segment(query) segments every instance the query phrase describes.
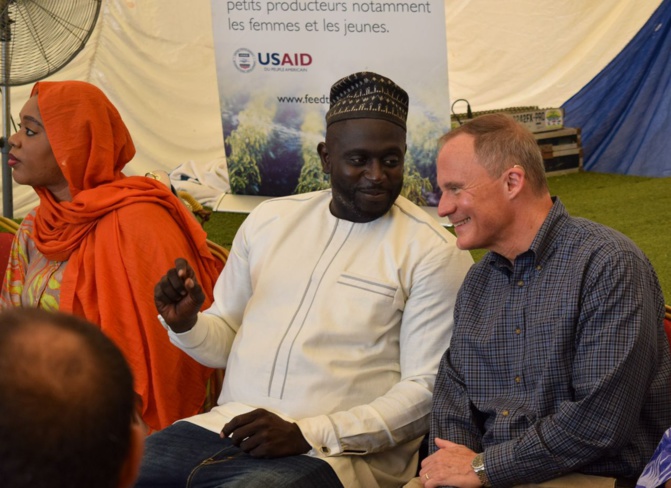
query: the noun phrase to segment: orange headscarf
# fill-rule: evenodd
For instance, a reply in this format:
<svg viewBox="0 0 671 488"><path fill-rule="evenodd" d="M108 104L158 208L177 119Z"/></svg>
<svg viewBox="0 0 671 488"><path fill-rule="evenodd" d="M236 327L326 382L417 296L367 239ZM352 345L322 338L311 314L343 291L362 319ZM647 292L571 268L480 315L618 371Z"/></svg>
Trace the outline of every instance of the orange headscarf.
<svg viewBox="0 0 671 488"><path fill-rule="evenodd" d="M37 95L40 114L55 157L69 185L72 201L58 202L47 188L35 187L41 201L36 213L33 238L39 251L52 260L67 261L60 293L60 310L82 316L96 324L122 349L134 372L136 390L143 398L143 419L153 429L160 429L179 419L197 413L203 404L207 379L212 371L200 365L170 344L166 332L159 323L153 300L153 286L179 257L185 257L193 267L207 296L205 307L211 303L213 287L221 268L207 248L206 234L186 208L163 183L144 177L126 177L121 171L135 154L133 142L117 110L99 89L85 82L68 81L64 82L39 82L33 88L32 95Z"/></svg>

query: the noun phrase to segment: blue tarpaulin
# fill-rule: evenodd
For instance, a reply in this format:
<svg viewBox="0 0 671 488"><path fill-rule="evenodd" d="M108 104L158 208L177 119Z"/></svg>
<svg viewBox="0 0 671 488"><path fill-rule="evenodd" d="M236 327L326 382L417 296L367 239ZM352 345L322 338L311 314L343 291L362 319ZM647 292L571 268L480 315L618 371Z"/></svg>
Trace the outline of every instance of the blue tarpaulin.
<svg viewBox="0 0 671 488"><path fill-rule="evenodd" d="M564 126L581 128L585 170L599 172L646 176L671 176L671 0L664 0L648 21L617 57L581 90L563 105L565 112Z"/></svg>

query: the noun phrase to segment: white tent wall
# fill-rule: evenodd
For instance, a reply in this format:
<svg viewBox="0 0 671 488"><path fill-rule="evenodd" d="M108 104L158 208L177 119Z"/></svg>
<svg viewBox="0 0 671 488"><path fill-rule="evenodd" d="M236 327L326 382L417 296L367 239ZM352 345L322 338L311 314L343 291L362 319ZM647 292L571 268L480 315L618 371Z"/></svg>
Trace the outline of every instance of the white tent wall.
<svg viewBox="0 0 671 488"><path fill-rule="evenodd" d="M521 106L558 107L581 89L620 52L660 4L660 0L445 0L450 93L452 100L467 99L474 111L488 110ZM463 105L456 105L455 110L465 111Z"/></svg>
<svg viewBox="0 0 671 488"><path fill-rule="evenodd" d="M190 160L207 162L224 156L223 141L211 29L210 0L136 0L103 0L101 11L93 34L82 52L69 64L47 80L77 79L90 82L100 87L117 107L132 135L137 151L135 158L123 171L129 175L143 174L154 169L171 170L181 163ZM14 184L13 189L14 217L22 217L36 205L38 200L31 188ZM20 111L30 93L31 85L11 88L11 109L14 119L18 123Z"/></svg>
<svg viewBox="0 0 671 488"><path fill-rule="evenodd" d="M75 79L88 81L100 87L118 108L134 139L138 154L124 171L130 175L142 174L155 169L170 171L185 161L207 162L224 156L223 142L211 28L210 0L103 0L101 12L94 32L84 50L68 65L49 79L54 80ZM659 0L445 0L450 93L453 100L465 97L477 111L525 105L559 106L587 83L624 47L660 4ZM21 217L37 204L37 198L31 188L14 185L14 217ZM11 87L11 110L15 121L30 92L30 86Z"/></svg>

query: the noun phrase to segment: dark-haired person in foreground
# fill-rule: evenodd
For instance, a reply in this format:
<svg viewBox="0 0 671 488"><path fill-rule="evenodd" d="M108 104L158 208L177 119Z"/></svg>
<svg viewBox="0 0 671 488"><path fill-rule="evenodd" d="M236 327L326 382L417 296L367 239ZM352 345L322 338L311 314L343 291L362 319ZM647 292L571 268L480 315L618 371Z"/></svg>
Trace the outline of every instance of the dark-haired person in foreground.
<svg viewBox="0 0 671 488"><path fill-rule="evenodd" d="M182 260L157 285L155 296L158 310L169 327L171 341L204 365L227 368L218 406L208 413L187 419L149 437L138 487L200 487L399 487L415 474L419 440L427 432L433 385L440 357L450 338L455 295L473 259L455 246L453 237L432 218L400 195L403 182L408 96L395 82L374 73L356 73L332 86L325 141L317 146L325 172L330 175L332 189L265 201L250 214L236 235L227 264L216 285L214 306L199 314L202 292L186 262Z"/></svg>
<svg viewBox="0 0 671 488"><path fill-rule="evenodd" d="M479 117L444 136L438 158L438 181L443 193L437 212L453 222L459 249L485 248L491 251L468 272L455 306L455 328L450 347L442 359L435 387L430 436L431 455L423 461L420 475L425 487L502 487L547 482L552 487L633 486L671 419L671 360L663 327L664 301L655 271L641 250L628 237L602 225L569 215L559 199L550 197L540 151L532 134L508 115L496 114Z"/></svg>
<svg viewBox="0 0 671 488"><path fill-rule="evenodd" d="M132 486L139 468L146 430L137 412L131 372L121 352L96 326L76 317L57 312L52 313L37 309L21 308L0 313L0 485L4 488L123 488Z"/></svg>

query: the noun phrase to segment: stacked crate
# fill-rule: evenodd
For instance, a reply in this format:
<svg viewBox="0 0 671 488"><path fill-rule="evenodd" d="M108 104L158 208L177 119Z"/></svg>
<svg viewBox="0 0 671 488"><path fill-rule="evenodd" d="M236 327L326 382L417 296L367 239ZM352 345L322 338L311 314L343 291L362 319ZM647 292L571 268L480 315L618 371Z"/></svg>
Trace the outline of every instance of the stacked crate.
<svg viewBox="0 0 671 488"><path fill-rule="evenodd" d="M583 156L580 132L580 128L567 128L563 126L563 108L516 107L507 109L478 112L473 112L472 117L497 112L507 113L533 133L541 149L545 166L546 172L553 175L575 172L582 170ZM469 120L467 114L452 114L452 124L453 128Z"/></svg>
<svg viewBox="0 0 671 488"><path fill-rule="evenodd" d="M581 144L580 128L564 128L545 132L533 133L541 150L543 157L546 173L554 175L581 171L583 163L583 154Z"/></svg>

